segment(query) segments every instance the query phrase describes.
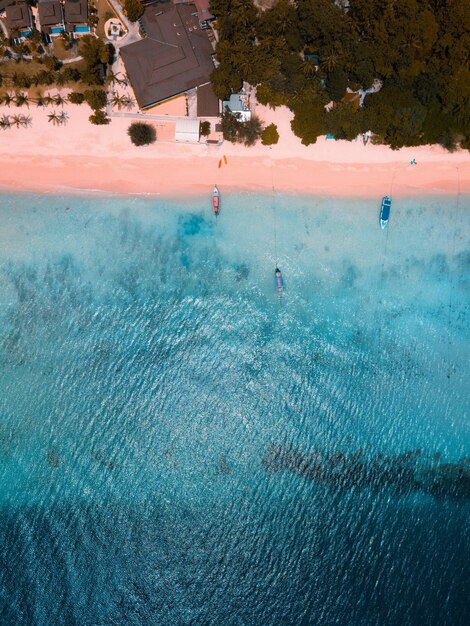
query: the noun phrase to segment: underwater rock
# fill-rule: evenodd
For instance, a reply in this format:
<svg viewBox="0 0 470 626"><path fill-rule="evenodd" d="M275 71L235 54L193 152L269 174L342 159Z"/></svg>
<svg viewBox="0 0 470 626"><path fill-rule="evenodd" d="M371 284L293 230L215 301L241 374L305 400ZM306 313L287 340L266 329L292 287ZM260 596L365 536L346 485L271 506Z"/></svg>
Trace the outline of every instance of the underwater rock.
<svg viewBox="0 0 470 626"><path fill-rule="evenodd" d="M243 264L238 265L235 267L236 275L236 281L239 282L248 278L249 274L249 269L247 265L243 263Z"/></svg>
<svg viewBox="0 0 470 626"><path fill-rule="evenodd" d="M106 469L111 470L116 469L117 465L114 461L111 461L103 456L102 454L98 452L99 453L95 453L94 457L96 461L98 461L99 464Z"/></svg>
<svg viewBox="0 0 470 626"><path fill-rule="evenodd" d="M422 450L412 450L396 455L389 456L379 453L372 457L365 457L363 449L349 454L338 452L323 455L320 451L303 452L290 446L271 445L261 460L262 467L269 472L287 471L324 485L342 489L367 488L376 491L389 487L401 495L419 491L437 497L470 498L470 463L467 457L456 463L440 463L440 455L423 455Z"/></svg>
<svg viewBox="0 0 470 626"><path fill-rule="evenodd" d="M224 476L228 475L232 473L232 469L228 461L226 456L223 455L218 459L217 464L217 473L220 475Z"/></svg>
<svg viewBox="0 0 470 626"><path fill-rule="evenodd" d="M193 236L199 234L205 225L205 221L202 215L193 214L183 219L180 224L180 233L184 236Z"/></svg>
<svg viewBox="0 0 470 626"><path fill-rule="evenodd" d="M51 449L47 451L47 462L49 466L49 467L54 468L54 469L59 467L61 463L61 459L59 454L57 450L53 449Z"/></svg>

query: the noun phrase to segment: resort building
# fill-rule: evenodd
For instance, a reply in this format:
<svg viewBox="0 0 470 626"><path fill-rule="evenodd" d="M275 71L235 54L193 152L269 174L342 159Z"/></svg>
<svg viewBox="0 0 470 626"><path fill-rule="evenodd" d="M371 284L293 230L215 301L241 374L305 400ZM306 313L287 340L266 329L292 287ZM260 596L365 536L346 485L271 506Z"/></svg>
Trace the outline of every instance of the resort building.
<svg viewBox="0 0 470 626"><path fill-rule="evenodd" d="M16 36L21 39L31 33L32 27L32 15L30 7L25 3L19 3L6 7L6 24L10 32L10 36Z"/></svg>
<svg viewBox="0 0 470 626"><path fill-rule="evenodd" d="M0 15L4 14L6 7L14 4L15 2L15 0L0 0Z"/></svg>
<svg viewBox="0 0 470 626"><path fill-rule="evenodd" d="M203 100L200 108L198 102L198 112L205 109L209 112L200 115L211 115L210 111L218 113L218 101L210 86L210 74L214 68L212 60L213 49L205 30L201 29L195 5L191 2L182 4L161 4L157 6L148 6L140 20L141 30L144 36L143 40L121 47L120 53L140 108L146 109L191 91L206 87L202 94Z"/></svg>
<svg viewBox="0 0 470 626"><path fill-rule="evenodd" d="M63 8L59 0L39 0L38 7L38 15L41 31L47 36L53 37L60 35L60 33L64 32L65 28Z"/></svg>
<svg viewBox="0 0 470 626"><path fill-rule="evenodd" d="M210 23L215 20L215 16L213 16L209 9L209 0L194 0L200 25L202 29L208 28Z"/></svg>
<svg viewBox="0 0 470 626"><path fill-rule="evenodd" d="M249 95L244 93L240 93L236 94L232 94L228 101L223 101L223 111L229 109L233 113L238 114L239 120L243 122L247 121L251 119L251 113L250 106Z"/></svg>
<svg viewBox="0 0 470 626"><path fill-rule="evenodd" d="M88 4L87 0L65 0L64 5L65 27L66 31L75 35L85 34L90 32L90 28L88 22L89 15L88 12Z"/></svg>

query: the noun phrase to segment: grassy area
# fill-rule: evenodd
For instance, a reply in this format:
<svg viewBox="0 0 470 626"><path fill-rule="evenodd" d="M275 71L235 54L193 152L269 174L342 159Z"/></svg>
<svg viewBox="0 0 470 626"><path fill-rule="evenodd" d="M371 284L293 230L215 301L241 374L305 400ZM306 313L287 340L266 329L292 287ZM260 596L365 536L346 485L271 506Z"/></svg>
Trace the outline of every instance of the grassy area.
<svg viewBox="0 0 470 626"><path fill-rule="evenodd" d="M39 63L24 60L18 63L14 61L9 61L0 63L0 73L3 77L3 83L0 87L0 95L2 96L6 93L22 92L27 94L32 98L36 98L40 94L44 94L49 91L57 89L56 84L32 86L28 89L25 89L12 86L8 78L15 73L24 73L30 76L44 70L48 71L45 66ZM69 82L58 88L59 90L68 88L74 91L81 91L92 88L80 82ZM83 69L84 65L84 61L79 61L67 65L71 68Z"/></svg>
<svg viewBox="0 0 470 626"><path fill-rule="evenodd" d="M94 4L98 11L98 16L99 20L98 24L96 28L96 34L101 38L105 37L104 30L104 26L107 20L111 18L118 18L114 10L107 0L94 0Z"/></svg>
<svg viewBox="0 0 470 626"><path fill-rule="evenodd" d="M46 70L45 66L39 63L31 61L22 60L18 62L14 61L5 61L0 63L0 73L3 79L2 84L0 87L0 95L4 96L7 92L11 93L15 91L29 91L31 90L20 89L12 86L9 79L14 73L22 74L26 74L27 76L31 76L43 70Z"/></svg>
<svg viewBox="0 0 470 626"><path fill-rule="evenodd" d="M54 37L52 44L52 54L58 59L62 61L72 58L75 54L73 49L66 50L64 40L60 37Z"/></svg>
<svg viewBox="0 0 470 626"><path fill-rule="evenodd" d="M26 74L27 76L31 76L42 70L46 69L44 65L40 63L30 60L22 60L18 62L12 60L8 61L4 61L0 63L0 73L4 76L10 76L15 73L22 74Z"/></svg>

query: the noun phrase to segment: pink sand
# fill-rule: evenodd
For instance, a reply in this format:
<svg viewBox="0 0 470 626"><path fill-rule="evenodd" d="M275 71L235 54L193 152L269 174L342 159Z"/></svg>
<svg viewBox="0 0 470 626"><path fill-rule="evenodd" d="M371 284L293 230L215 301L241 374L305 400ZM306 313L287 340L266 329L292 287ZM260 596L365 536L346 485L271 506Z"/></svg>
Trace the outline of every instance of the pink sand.
<svg viewBox="0 0 470 626"><path fill-rule="evenodd" d="M106 192L171 195L208 193L216 182L222 191L241 190L266 191L273 187L278 191L314 194L318 195L380 197L385 194L402 195L443 194L470 193L470 152L460 150L452 154L437 146L431 146L393 151L386 147L368 144L319 139L315 145L304 147L290 130L291 113L285 107L274 110L258 106L257 113L264 122L277 124L280 136L280 142L271 148L259 144L250 148L225 142L219 147L196 144L182 144L169 141L174 131L170 121L155 122L159 139L155 144L145 147L133 147L126 133L132 118L114 118L109 126L93 126L87 121L91 112L88 106L66 105L70 120L66 126L53 127L47 120L47 115L54 107L44 109L35 108L0 107L0 115L28 114L34 119L30 129L8 129L0 134L0 185L6 189L49 192L60 191L98 190ZM417 165L411 166L409 161L416 158Z"/></svg>

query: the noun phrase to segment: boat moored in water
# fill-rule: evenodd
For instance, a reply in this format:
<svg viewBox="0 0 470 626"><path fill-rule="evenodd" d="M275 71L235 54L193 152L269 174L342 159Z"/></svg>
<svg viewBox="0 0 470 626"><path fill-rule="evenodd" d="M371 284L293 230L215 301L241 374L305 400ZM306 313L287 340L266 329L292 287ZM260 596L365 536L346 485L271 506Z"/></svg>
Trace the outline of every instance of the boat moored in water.
<svg viewBox="0 0 470 626"><path fill-rule="evenodd" d="M213 210L217 218L220 208L220 192L215 184L212 193L212 202Z"/></svg>
<svg viewBox="0 0 470 626"><path fill-rule="evenodd" d="M381 210L380 215L380 225L383 230L387 224L389 220L390 213L391 207L391 197L385 196L382 200Z"/></svg>
<svg viewBox="0 0 470 626"><path fill-rule="evenodd" d="M282 292L283 288L283 280L282 275L280 269L276 267L275 272L275 281L278 292Z"/></svg>

